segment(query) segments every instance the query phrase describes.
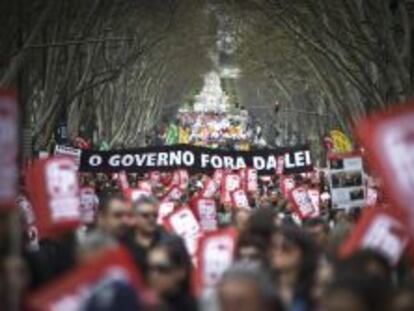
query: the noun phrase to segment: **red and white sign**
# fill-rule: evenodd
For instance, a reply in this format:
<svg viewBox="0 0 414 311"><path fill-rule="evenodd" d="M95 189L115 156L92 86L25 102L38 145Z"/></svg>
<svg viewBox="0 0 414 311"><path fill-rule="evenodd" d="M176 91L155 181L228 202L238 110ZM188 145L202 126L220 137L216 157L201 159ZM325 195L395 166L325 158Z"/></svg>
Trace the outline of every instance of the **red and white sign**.
<svg viewBox="0 0 414 311"><path fill-rule="evenodd" d="M221 194L221 199L223 204L227 204L231 205L232 203L231 193L241 187L241 180L239 175L237 174L225 174L222 185Z"/></svg>
<svg viewBox="0 0 414 311"><path fill-rule="evenodd" d="M128 177L125 171L121 171L118 175L118 180L119 186L123 192L127 191L127 189L130 189L129 180L128 182Z"/></svg>
<svg viewBox="0 0 414 311"><path fill-rule="evenodd" d="M212 177L215 182L217 183L215 184L221 185L222 183L223 177L224 179L225 171L222 169L218 169L214 171L213 177Z"/></svg>
<svg viewBox="0 0 414 311"><path fill-rule="evenodd" d="M239 189L232 192L231 191L232 206L235 208L241 208L250 209L250 207L248 199L246 193L243 189Z"/></svg>
<svg viewBox="0 0 414 311"><path fill-rule="evenodd" d="M376 250L385 256L389 261L393 265L397 264L405 250L409 240L409 234L406 222L403 215L405 215L395 210L376 207L365 209L356 227L353 232L341 247L340 252L341 256L346 257L359 249L367 248Z"/></svg>
<svg viewBox="0 0 414 311"><path fill-rule="evenodd" d="M163 223L165 218L173 212L175 207L175 203L173 202L162 202L159 204L158 213L158 217L157 222L158 224L162 224Z"/></svg>
<svg viewBox="0 0 414 311"><path fill-rule="evenodd" d="M170 201L176 201L180 200L183 194L183 192L178 185L172 185L167 191L167 192L165 195L162 200L163 202Z"/></svg>
<svg viewBox="0 0 414 311"><path fill-rule="evenodd" d="M99 201L97 196L93 187L82 187L80 190L80 207L81 217L82 221L86 224L91 224L95 222Z"/></svg>
<svg viewBox="0 0 414 311"><path fill-rule="evenodd" d="M188 171L184 169L180 169L175 172L178 176L179 186L181 190L185 190L187 188L189 180L189 176Z"/></svg>
<svg viewBox="0 0 414 311"><path fill-rule="evenodd" d="M138 181L138 189L143 190L149 193L152 193L152 186L150 182L148 181Z"/></svg>
<svg viewBox="0 0 414 311"><path fill-rule="evenodd" d="M51 158L46 160L36 160L32 166L27 170L26 179L26 183L31 203L32 202L39 230L42 236L73 229L77 227L81 220L79 193L79 189L77 175L77 168L73 160L66 158Z"/></svg>
<svg viewBox="0 0 414 311"><path fill-rule="evenodd" d="M356 131L358 137L360 141L365 148L370 163L382 179L384 185L383 189L387 197L389 197L395 205L407 210L410 219L412 231L414 235L414 125L414 101L410 101L403 105L384 112L378 113L359 122Z"/></svg>
<svg viewBox="0 0 414 311"><path fill-rule="evenodd" d="M215 200L211 199L202 198L195 200L193 208L194 213L200 224L201 229L204 231L213 231L217 229L218 225L218 221L217 210Z"/></svg>
<svg viewBox="0 0 414 311"><path fill-rule="evenodd" d="M247 168L247 172L246 176L247 182L246 187L246 191L250 193L254 193L258 191L258 174L256 169L251 168Z"/></svg>
<svg viewBox="0 0 414 311"><path fill-rule="evenodd" d="M314 205L306 187L298 187L293 189L290 193L290 200L295 213L302 219L312 218L318 216L318 212L314 206Z"/></svg>
<svg viewBox="0 0 414 311"><path fill-rule="evenodd" d="M214 197L219 189L219 185L212 179L208 177L207 177L204 182L204 187L201 193L201 195L204 199L205 198L209 199Z"/></svg>
<svg viewBox="0 0 414 311"><path fill-rule="evenodd" d="M277 159L276 175L281 176L283 175L284 169L284 156L279 156Z"/></svg>
<svg viewBox="0 0 414 311"><path fill-rule="evenodd" d="M196 264L196 268L194 271L194 279L193 277L196 292L199 296L205 290L213 288L218 284L223 274L230 266L233 262L237 238L237 232L233 229L225 229L208 233L199 240L197 251Z"/></svg>
<svg viewBox="0 0 414 311"><path fill-rule="evenodd" d="M178 209L171 214L165 218L164 224L167 229L182 237L186 245L189 254L193 256L195 253L198 239L201 233L201 228L196 218L191 210L187 207L183 207Z"/></svg>
<svg viewBox="0 0 414 311"><path fill-rule="evenodd" d="M125 287L131 288L134 293L141 298L145 296L144 291L143 280L128 252L122 248L111 248L87 262L75 268L63 276L53 281L30 296L28 300L29 309L39 311L80 310L88 304L89 299L96 298L97 293L103 296L103 290L106 290L106 294L111 294L110 288L118 288L120 283Z"/></svg>
<svg viewBox="0 0 414 311"><path fill-rule="evenodd" d="M295 182L293 178L294 177L283 176L285 177L281 177L280 182L280 188L282 193L285 198L289 198L290 193L295 187Z"/></svg>
<svg viewBox="0 0 414 311"><path fill-rule="evenodd" d="M136 188L129 188L124 191L124 194L130 202L135 202L139 200L144 197L149 197L152 195L150 191L149 193L148 191Z"/></svg>
<svg viewBox="0 0 414 311"><path fill-rule="evenodd" d="M308 195L311 200L313 206L315 210L314 217L316 217L320 215L320 204L321 200L320 195L320 190L315 188L309 188L308 191Z"/></svg>
<svg viewBox="0 0 414 311"><path fill-rule="evenodd" d="M18 170L17 166L18 144L18 119L17 98L15 92L2 89L0 89L0 171L0 209L9 209L15 207L14 201L15 201L17 194L17 190Z"/></svg>

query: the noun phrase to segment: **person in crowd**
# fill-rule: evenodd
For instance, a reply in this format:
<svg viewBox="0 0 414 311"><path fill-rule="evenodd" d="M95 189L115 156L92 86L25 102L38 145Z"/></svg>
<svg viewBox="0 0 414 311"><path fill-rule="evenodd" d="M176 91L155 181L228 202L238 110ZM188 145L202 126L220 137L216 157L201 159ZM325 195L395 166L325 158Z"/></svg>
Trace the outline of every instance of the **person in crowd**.
<svg viewBox="0 0 414 311"><path fill-rule="evenodd" d="M233 216L233 226L238 230L241 232L246 230L248 225L249 218L251 214L251 211L245 208L241 208L233 211L232 218Z"/></svg>
<svg viewBox="0 0 414 311"><path fill-rule="evenodd" d="M343 278L337 278L330 284L323 297L320 306L320 311L346 311L350 310L355 311L380 311L393 310L395 309L390 309L391 289L388 283L382 279L377 277L362 274L358 276L353 275Z"/></svg>
<svg viewBox="0 0 414 311"><path fill-rule="evenodd" d="M67 232L67 233L56 235L52 238L44 238L40 240L38 249L34 250L30 250L25 253L25 258L27 261L31 275L31 287L36 288L60 276L74 267L75 263L76 244L77 242L76 236L74 232Z"/></svg>
<svg viewBox="0 0 414 311"><path fill-rule="evenodd" d="M155 244L148 253L148 281L149 285L155 292L161 302L160 310L165 311L190 311L197 310L197 304L191 293L190 285L192 264L191 259L188 253L185 245L182 239L176 236L170 236Z"/></svg>
<svg viewBox="0 0 414 311"><path fill-rule="evenodd" d="M125 198L122 194L116 193L112 194L106 194L101 197L97 217L97 229L110 235L118 239L124 238L128 230L131 214Z"/></svg>
<svg viewBox="0 0 414 311"><path fill-rule="evenodd" d="M89 293L86 298L82 303L81 310L88 311L108 311L112 310L133 311L138 311L143 310L143 305L135 290L122 275L117 275L108 273L91 288ZM83 241L78 245L77 252L77 260L78 264L87 263L106 251L111 248L115 248L120 245L114 237L104 232L96 230L87 235Z"/></svg>
<svg viewBox="0 0 414 311"><path fill-rule="evenodd" d="M389 310L398 311L407 311L414 310L414 279L411 279L407 281L394 291L394 293Z"/></svg>
<svg viewBox="0 0 414 311"><path fill-rule="evenodd" d="M242 232L237 241L236 253L235 257L237 261L255 262L259 264L265 265L266 261L266 244L264 240L258 236L253 235L248 232Z"/></svg>
<svg viewBox="0 0 414 311"><path fill-rule="evenodd" d="M314 284L316 271L318 263L318 253L316 247L308 236L299 228L292 225L279 227L275 229L271 237L271 243L269 253L269 260L270 268L274 273L276 287L287 310L300 311L312 310L314 306L314 300L312 296L312 291Z"/></svg>
<svg viewBox="0 0 414 311"><path fill-rule="evenodd" d="M133 256L138 267L142 271L146 271L147 265L147 255L149 250L158 243L169 237L169 234L161 227L157 225L158 211L158 201L153 197L143 197L132 203L133 223L133 227L131 232L129 233L124 241L126 246L130 251Z"/></svg>
<svg viewBox="0 0 414 311"><path fill-rule="evenodd" d="M305 232L311 237L317 246L320 250L325 250L326 248L329 244L329 239L330 229L328 223L326 223L326 221L321 218L310 218L312 219L305 220L303 224Z"/></svg>
<svg viewBox="0 0 414 311"><path fill-rule="evenodd" d="M217 287L219 307L220 311L275 311L284 310L283 306L275 291L271 280L265 272L258 265L253 263L239 262L234 265L224 273L220 282Z"/></svg>

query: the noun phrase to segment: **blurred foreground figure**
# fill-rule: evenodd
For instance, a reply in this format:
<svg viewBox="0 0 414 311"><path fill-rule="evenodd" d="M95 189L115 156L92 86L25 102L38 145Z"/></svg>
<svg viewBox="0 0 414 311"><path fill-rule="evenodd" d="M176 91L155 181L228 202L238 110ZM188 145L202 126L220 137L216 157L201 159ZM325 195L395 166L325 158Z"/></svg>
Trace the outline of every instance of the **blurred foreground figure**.
<svg viewBox="0 0 414 311"><path fill-rule="evenodd" d="M160 242L149 252L148 259L148 280L151 287L156 293L161 302L161 306L160 310L171 311L190 311L197 310L197 304L191 293L190 286L191 271L192 267L191 259L187 251L184 243L182 239L178 237L170 237Z"/></svg>
<svg viewBox="0 0 414 311"><path fill-rule="evenodd" d="M119 239L123 238L126 234L128 229L130 215L130 211L127 205L126 199L124 198L122 194L111 194L103 197L100 201L97 223L97 228L101 231L112 236L113 237Z"/></svg>
<svg viewBox="0 0 414 311"><path fill-rule="evenodd" d="M275 311L284 310L276 294L276 292L271 281L266 274L260 269L258 265L251 263L240 262L232 266L223 276L217 290L218 292L218 298L220 307L220 311Z"/></svg>
<svg viewBox="0 0 414 311"><path fill-rule="evenodd" d="M275 229L271 239L270 252L270 268L274 273L277 291L280 295L285 307L290 310L301 310L299 311L313 310L314 306L314 300L312 296L312 290L314 289L316 272L318 261L318 253L315 246L307 235L299 228L291 225Z"/></svg>
<svg viewBox="0 0 414 311"><path fill-rule="evenodd" d="M132 207L133 219L133 225L132 232L127 237L125 243L134 258L139 269L145 273L147 270L147 254L151 248L169 236L164 230L157 225L158 211L158 201L152 197L144 197L134 202Z"/></svg>

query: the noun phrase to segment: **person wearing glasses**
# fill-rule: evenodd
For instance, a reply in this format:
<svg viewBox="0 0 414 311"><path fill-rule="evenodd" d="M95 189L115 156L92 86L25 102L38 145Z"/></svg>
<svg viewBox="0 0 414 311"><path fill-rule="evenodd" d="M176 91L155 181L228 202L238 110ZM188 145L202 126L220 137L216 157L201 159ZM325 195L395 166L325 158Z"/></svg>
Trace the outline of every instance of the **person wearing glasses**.
<svg viewBox="0 0 414 311"><path fill-rule="evenodd" d="M319 255L316 247L310 237L300 228L293 225L283 225L272 232L269 256L270 269L274 272L274 277L276 288L285 306L286 310L297 311L302 311L313 310L314 306L314 299L312 291L315 284L315 278Z"/></svg>
<svg viewBox="0 0 414 311"><path fill-rule="evenodd" d="M155 245L148 254L148 281L149 285L155 292L161 304L159 310L166 311L190 311L197 310L197 303L191 292L190 286L191 284L191 270L192 266L190 257L183 241L179 236L170 236Z"/></svg>
<svg viewBox="0 0 414 311"><path fill-rule="evenodd" d="M157 224L158 212L158 201L153 197L141 197L141 198L132 203L132 222L131 220L132 229L124 240L124 245L128 248L136 263L139 269L144 273L147 271L147 255L150 249L156 245L156 244L171 236L162 227Z"/></svg>
<svg viewBox="0 0 414 311"><path fill-rule="evenodd" d="M100 198L100 202L97 217L97 229L102 232L109 235L115 239L120 240L124 238L127 233L128 229L128 225L130 216L130 211L128 207L127 202L125 198L122 194L118 193L108 194L104 195Z"/></svg>

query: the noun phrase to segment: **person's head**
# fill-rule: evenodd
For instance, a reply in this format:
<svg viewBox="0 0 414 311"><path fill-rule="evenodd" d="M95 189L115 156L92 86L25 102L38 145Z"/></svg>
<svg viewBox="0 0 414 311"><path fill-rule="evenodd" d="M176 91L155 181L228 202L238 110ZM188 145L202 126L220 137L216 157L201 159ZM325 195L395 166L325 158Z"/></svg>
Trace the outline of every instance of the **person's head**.
<svg viewBox="0 0 414 311"><path fill-rule="evenodd" d="M363 249L354 253L348 257L339 261L336 265L335 271L336 275L341 276L346 276L353 275L358 276L362 275L378 277L387 280L391 282L392 274L392 268L390 264L384 256L377 252L373 250L369 249Z"/></svg>
<svg viewBox="0 0 414 311"><path fill-rule="evenodd" d="M174 296L183 291L188 291L190 286L191 260L184 243L182 239L173 235L162 241L152 248L148 255L148 282L152 289L157 293L159 297L164 298Z"/></svg>
<svg viewBox="0 0 414 311"><path fill-rule="evenodd" d="M270 266L279 276L282 274L287 274L294 275L296 279L297 290L309 291L313 283L318 261L318 252L311 239L299 227L293 226L284 226L275 229L272 235L270 249L269 260Z"/></svg>
<svg viewBox="0 0 414 311"><path fill-rule="evenodd" d="M410 280L397 289L394 293L392 298L390 310L397 311L409 311L414 310L414 280Z"/></svg>
<svg viewBox="0 0 414 311"><path fill-rule="evenodd" d="M134 226L137 231L147 235L152 235L157 231L158 225L157 227L158 209L158 201L153 197L142 197L133 203L132 207L133 211L134 219Z"/></svg>
<svg viewBox="0 0 414 311"><path fill-rule="evenodd" d="M116 239L112 236L102 231L92 231L85 236L82 240L77 247L77 260L80 264L91 260L103 252L111 248L117 247L118 243Z"/></svg>
<svg viewBox="0 0 414 311"><path fill-rule="evenodd" d="M117 193L115 194L108 194L101 197L99 206L97 222L98 229L111 235L117 238L121 237L127 232L130 219L130 210L127 204L127 202L123 195Z"/></svg>
<svg viewBox="0 0 414 311"><path fill-rule="evenodd" d="M237 243L236 256L237 260L242 261L251 262L264 263L265 259L266 244L264 240L258 236L253 235L247 232L243 232L240 236Z"/></svg>
<svg viewBox="0 0 414 311"><path fill-rule="evenodd" d="M247 227L248 222L251 214L251 211L244 208L242 208L235 210L233 213L233 225L240 231L244 231Z"/></svg>
<svg viewBox="0 0 414 311"><path fill-rule="evenodd" d="M311 218L313 219L309 219L304 222L304 227L305 231L313 240L320 249L324 249L327 245L329 241L329 234L330 230L329 226L326 221L320 218Z"/></svg>
<svg viewBox="0 0 414 311"><path fill-rule="evenodd" d="M247 230L252 234L257 235L263 238L267 242L270 238L274 229L275 225L274 223L275 213L272 209L268 208L261 208L261 209L254 211L248 221Z"/></svg>
<svg viewBox="0 0 414 311"><path fill-rule="evenodd" d="M335 280L328 288L322 298L320 305L320 311L346 311L350 310L355 311L369 311L373 310L378 311L388 310L390 289L387 283L382 279L364 276L352 276L346 278Z"/></svg>
<svg viewBox="0 0 414 311"><path fill-rule="evenodd" d="M219 306L221 311L255 311L259 310L264 311L269 310L282 310L283 308L277 296L271 281L266 274L260 269L258 265L251 263L244 263L240 262L235 264L228 270L224 273L217 289L218 293Z"/></svg>

